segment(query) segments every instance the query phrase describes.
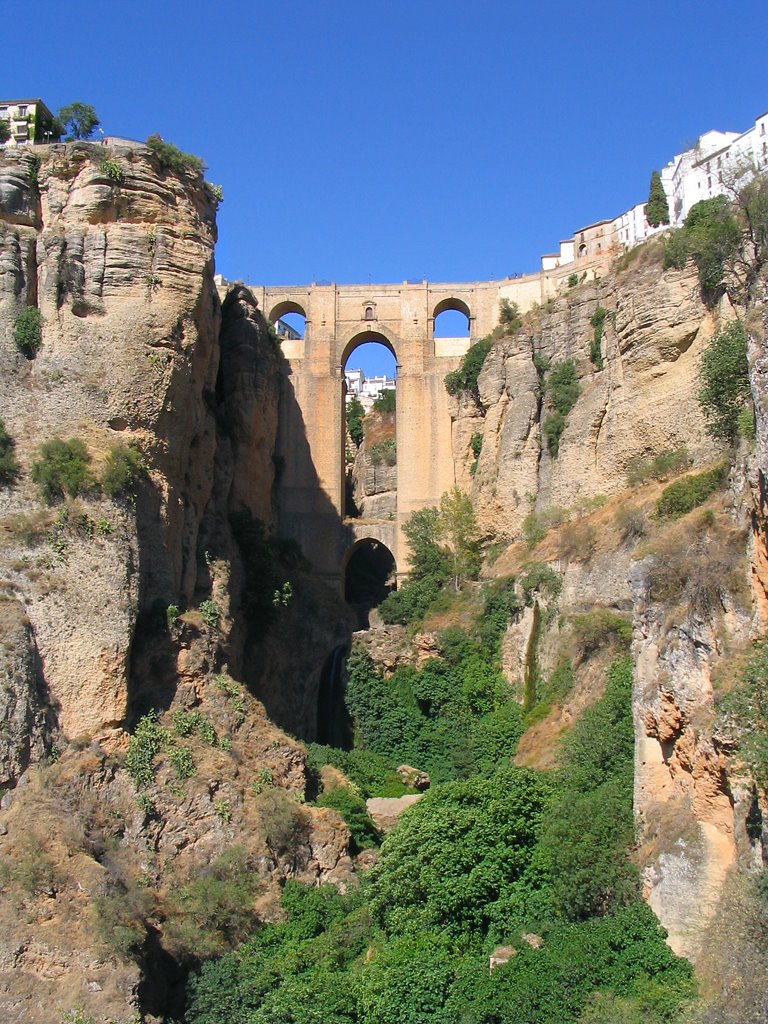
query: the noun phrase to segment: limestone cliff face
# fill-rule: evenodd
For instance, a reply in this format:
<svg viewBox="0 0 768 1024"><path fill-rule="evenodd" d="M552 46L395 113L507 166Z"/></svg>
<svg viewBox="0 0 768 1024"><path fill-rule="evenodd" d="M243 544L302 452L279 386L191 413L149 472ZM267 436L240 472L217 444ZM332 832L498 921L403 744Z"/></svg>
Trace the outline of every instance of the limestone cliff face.
<svg viewBox="0 0 768 1024"><path fill-rule="evenodd" d="M24 606L62 729L69 735L111 728L125 718L130 645L138 604L153 592L192 596L196 572L195 536L213 483L208 469L215 440L214 420L204 401L204 390L216 387L219 305L212 282L215 209L199 178L163 175L146 151L75 145L51 147L43 158L14 150L4 153L0 183L0 404L24 474L17 490L0 492L0 511L8 537L8 585ZM27 474L41 443L54 437L83 439L97 468L114 442L138 442L150 467L152 499L159 523L152 544L125 510L92 502L92 518L106 518L111 531L94 545L79 537L67 538L67 551L51 557L44 545L31 554L13 518L38 514L39 504ZM13 338L14 322L24 305L37 305L42 316L42 346L32 361L17 351ZM123 181L113 184L101 168L107 156L119 165Z"/></svg>
<svg viewBox="0 0 768 1024"><path fill-rule="evenodd" d="M713 456L715 450L704 434L702 417L695 399L697 361L702 347L714 332L714 318L701 301L694 272L662 271L652 259L594 282L585 282L526 318L528 324L512 338L494 344L478 380L485 414L468 402L455 410L454 435L458 482L471 492L481 525L496 533L514 537L528 511L553 505L569 507L586 498L617 493L626 486L626 468L631 459L685 446L697 461ZM549 454L540 426L549 409L533 357L553 365L568 359L575 361L582 393L567 418L556 458ZM602 341L603 368L598 370L589 357L595 329L589 321L599 306L606 311ZM469 477L471 435L481 431L484 442L474 477Z"/></svg>

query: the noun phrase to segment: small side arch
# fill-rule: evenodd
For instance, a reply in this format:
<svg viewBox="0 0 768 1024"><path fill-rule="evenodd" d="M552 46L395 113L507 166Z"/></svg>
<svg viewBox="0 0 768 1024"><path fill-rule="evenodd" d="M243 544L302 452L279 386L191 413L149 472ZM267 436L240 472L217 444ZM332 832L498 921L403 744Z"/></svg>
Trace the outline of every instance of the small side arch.
<svg viewBox="0 0 768 1024"><path fill-rule="evenodd" d="M388 546L382 541L372 536L357 539L346 552L342 561L342 582L344 599L355 611L358 617L360 628L367 628L369 624L369 612L376 607L396 588L397 570L394 555Z"/></svg>
<svg viewBox="0 0 768 1024"><path fill-rule="evenodd" d="M280 318L289 313L295 313L307 319L307 315L306 310L297 302L293 300L283 300L275 305L270 312L268 318L274 325Z"/></svg>
<svg viewBox="0 0 768 1024"><path fill-rule="evenodd" d="M441 314L447 311L454 311L459 312L465 315L469 321L472 315L469 306L464 300L454 297L449 297L441 300L434 308L432 315L434 320Z"/></svg>

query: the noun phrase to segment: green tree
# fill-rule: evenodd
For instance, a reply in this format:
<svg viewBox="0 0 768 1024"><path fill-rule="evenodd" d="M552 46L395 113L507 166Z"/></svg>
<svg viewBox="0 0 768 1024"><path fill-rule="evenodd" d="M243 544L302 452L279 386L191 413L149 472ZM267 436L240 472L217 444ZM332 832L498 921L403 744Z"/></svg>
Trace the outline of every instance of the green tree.
<svg viewBox="0 0 768 1024"><path fill-rule="evenodd" d="M0 144L3 144L8 141L11 133L9 123L4 119L0 119Z"/></svg>
<svg viewBox="0 0 768 1024"><path fill-rule="evenodd" d="M743 322L735 319L717 331L703 352L698 372L698 388L697 398L707 422L707 432L713 437L730 442L735 442L739 431L739 415L751 400L747 354L747 340Z"/></svg>
<svg viewBox="0 0 768 1024"><path fill-rule="evenodd" d="M665 191L658 171L654 169L651 176L648 200L646 206L646 218L651 226L656 227L669 224L669 209Z"/></svg>
<svg viewBox="0 0 768 1024"><path fill-rule="evenodd" d="M116 498L125 496L134 493L143 469L142 455L135 447L118 444L111 447L106 459L101 481L103 490L109 497Z"/></svg>
<svg viewBox="0 0 768 1024"><path fill-rule="evenodd" d="M455 588L458 592L464 580L475 577L479 571L481 559L478 530L475 515L470 498L455 485L452 491L444 493L441 498L438 520L439 535L447 550L448 561Z"/></svg>
<svg viewBox="0 0 768 1024"><path fill-rule="evenodd" d="M67 141L80 140L91 138L101 122L92 106L78 102L74 102L59 109L56 118L58 123L55 127L60 130L60 134L68 132Z"/></svg>
<svg viewBox="0 0 768 1024"><path fill-rule="evenodd" d="M493 338L487 337L472 345L465 355L459 368L447 374L444 381L446 389L450 395L458 395L462 393L470 395L479 407L481 404L478 385L479 374L492 345Z"/></svg>
<svg viewBox="0 0 768 1024"><path fill-rule="evenodd" d="M346 422L348 432L355 446L359 448L363 438L363 421L365 414L364 408L356 395L353 395L346 406Z"/></svg>
<svg viewBox="0 0 768 1024"><path fill-rule="evenodd" d="M559 451L559 442L566 425L567 416L579 397L580 387L573 360L566 360L553 366L547 373L544 391L547 398L553 407L553 411L543 421L542 428L550 452L555 458Z"/></svg>

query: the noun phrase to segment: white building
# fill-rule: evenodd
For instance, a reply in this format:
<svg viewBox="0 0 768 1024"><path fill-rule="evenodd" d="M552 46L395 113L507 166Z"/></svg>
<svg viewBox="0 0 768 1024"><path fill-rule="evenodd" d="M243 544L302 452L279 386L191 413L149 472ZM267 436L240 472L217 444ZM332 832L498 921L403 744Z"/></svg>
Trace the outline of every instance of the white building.
<svg viewBox="0 0 768 1024"><path fill-rule="evenodd" d="M743 133L708 131L701 136L693 148L675 156L661 171L660 175L667 199L670 216L670 226L680 226L694 205L699 201L726 194L737 173L745 168L768 169L768 111L758 117L753 126ZM667 227L653 227L646 221L644 201L634 206L614 219L610 230L606 231L603 222L575 232L574 237L560 243L560 252L542 257L541 270L550 270L611 247L629 248ZM595 227L603 228L598 242L594 242Z"/></svg>
<svg viewBox="0 0 768 1024"><path fill-rule="evenodd" d="M370 411L374 401L382 395L386 390L396 390L396 379L383 375L366 378L364 372L360 369L349 369L345 371L346 387L346 401L349 402L354 395L359 399L366 412Z"/></svg>
<svg viewBox="0 0 768 1024"><path fill-rule="evenodd" d="M59 135L54 129L54 118L47 106L38 98L28 99L0 100L0 119L7 123L10 135L4 146L11 147L33 143L48 143L58 141Z"/></svg>

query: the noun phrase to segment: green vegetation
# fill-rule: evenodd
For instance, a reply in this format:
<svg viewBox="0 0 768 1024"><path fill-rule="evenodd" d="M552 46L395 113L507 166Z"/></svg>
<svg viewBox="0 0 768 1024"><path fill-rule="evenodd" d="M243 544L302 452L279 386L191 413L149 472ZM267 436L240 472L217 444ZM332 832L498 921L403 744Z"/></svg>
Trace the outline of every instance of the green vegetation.
<svg viewBox="0 0 768 1024"><path fill-rule="evenodd" d="M391 414L396 412L396 391L393 389L385 389L378 398L375 399L372 405L372 411L381 414Z"/></svg>
<svg viewBox="0 0 768 1024"><path fill-rule="evenodd" d="M648 200L645 211L648 222L651 226L656 227L670 223L668 203L658 170L653 169L651 177Z"/></svg>
<svg viewBox="0 0 768 1024"><path fill-rule="evenodd" d="M693 259L697 267L700 285L705 295L713 299L725 285L725 275L740 251L743 239L742 231L734 206L725 195L697 202L690 210L682 227L671 234L666 242L664 256L664 267L682 269L689 258Z"/></svg>
<svg viewBox="0 0 768 1024"><path fill-rule="evenodd" d="M571 360L567 360L549 367L546 378L544 392L554 411L545 417L542 424L542 430L547 442L548 450L553 457L558 456L560 439L565 428L567 416L575 404L580 393L580 386L576 373L575 363Z"/></svg>
<svg viewBox="0 0 768 1024"><path fill-rule="evenodd" d="M568 276L567 282L569 289L577 286L579 282L579 278L577 273L573 273Z"/></svg>
<svg viewBox="0 0 768 1024"><path fill-rule="evenodd" d="M201 158L193 154L183 152L173 144L165 141L156 133L148 137L146 141L147 146L157 160L161 170L181 174L186 172L201 175L205 169L205 164Z"/></svg>
<svg viewBox="0 0 768 1024"><path fill-rule="evenodd" d="M499 323L504 329L505 333L513 333L522 326L522 320L517 303L505 298L500 300L499 307Z"/></svg>
<svg viewBox="0 0 768 1024"><path fill-rule="evenodd" d="M93 106L79 102L74 102L59 108L54 121L54 133L58 136L68 132L66 141L90 139L101 124Z"/></svg>
<svg viewBox="0 0 768 1024"><path fill-rule="evenodd" d="M445 378L445 387L449 394L453 396L464 394L471 396L478 406L482 406L478 386L478 380L481 369L493 343L493 338L489 336L472 345L463 358L461 366L457 369L447 374Z"/></svg>
<svg viewBox="0 0 768 1024"><path fill-rule="evenodd" d="M100 170L103 175L108 178L111 183L118 186L122 184L124 180L124 173L120 164L115 160L111 159L107 159L100 164Z"/></svg>
<svg viewBox="0 0 768 1024"><path fill-rule="evenodd" d="M552 529L568 521L569 515L568 510L557 506L553 506L540 512L531 511L525 518L522 525L523 537L529 548L534 548L546 535Z"/></svg>
<svg viewBox="0 0 768 1024"><path fill-rule="evenodd" d="M390 438L383 441L372 444L370 450L370 458L371 462L374 466L383 464L389 466L395 465L397 460L397 447L395 438Z"/></svg>
<svg viewBox="0 0 768 1024"><path fill-rule="evenodd" d="M83 442L76 438L65 441L59 438L54 438L41 446L38 460L31 465L31 479L38 485L42 498L47 504L51 504L68 496L73 497L86 491L93 486L93 479L88 466L90 458Z"/></svg>
<svg viewBox="0 0 768 1024"><path fill-rule="evenodd" d="M476 472L483 445L483 434L480 432L475 432L470 439L470 448L474 456L474 460L470 467L470 472L473 476Z"/></svg>
<svg viewBox="0 0 768 1024"><path fill-rule="evenodd" d="M718 701L718 713L724 731L736 747L740 756L746 763L753 777L763 792L768 786L768 643L764 637L756 646L744 669L736 686Z"/></svg>
<svg viewBox="0 0 768 1024"><path fill-rule="evenodd" d="M519 582L524 595L524 602L527 607L532 606L535 595L539 594L551 600L556 600L562 588L562 577L544 562L534 562L528 564L520 578Z"/></svg>
<svg viewBox="0 0 768 1024"><path fill-rule="evenodd" d="M389 595L379 608L383 620L388 623L410 623L422 617L450 579L458 591L464 581L476 577L480 567L481 557L477 527L470 499L456 487L442 496L439 508L430 506L413 513L402 527L411 551L411 576L398 590Z"/></svg>
<svg viewBox="0 0 768 1024"><path fill-rule="evenodd" d="M170 734L158 724L156 712L150 711L140 719L133 735L130 740L124 764L125 769L138 790L144 789L154 781L154 758L170 742Z"/></svg>
<svg viewBox="0 0 768 1024"><path fill-rule="evenodd" d="M698 373L699 389L697 397L707 422L707 431L712 437L734 443L740 432L740 415L745 412L753 416L750 390L746 332L742 321L734 320L719 329L714 335L702 355Z"/></svg>
<svg viewBox="0 0 768 1024"><path fill-rule="evenodd" d="M376 828L367 811L365 801L359 794L349 787L341 786L322 792L317 801L318 806L331 808L339 812L351 831L355 852L377 845L380 841L380 837Z"/></svg>
<svg viewBox="0 0 768 1024"><path fill-rule="evenodd" d="M661 480L682 472L692 463L686 447L662 452L651 458L635 457L628 463L626 472L628 484L633 487L651 480Z"/></svg>
<svg viewBox="0 0 768 1024"><path fill-rule="evenodd" d="M261 926L237 951L207 962L189 979L187 1017L188 1024L284 1024L356 1024L421 1024L425 1021L475 1024L573 1024L599 1021L594 1009L620 1009L623 1021L667 1024L692 993L691 967L671 954L652 913L639 897L639 877L627 853L633 842L632 799L633 735L631 713L631 664L622 658L610 670L605 697L575 723L554 778L508 765L505 754L488 746L482 771L429 790L384 840L380 857L364 885L343 895L330 886L311 888L288 881L281 902L287 920ZM445 684L433 665L426 677L412 669L410 694L427 703L456 700L453 680ZM456 630L445 641L445 670L470 656L471 638ZM499 942L514 948L508 962L489 972L488 956ZM407 696L401 682L392 678L389 695Z"/></svg>
<svg viewBox="0 0 768 1024"><path fill-rule="evenodd" d="M595 608L589 612L573 616L571 626L576 656L578 661L583 661L602 648L611 647L624 653L628 653L632 638L632 625L629 619L606 608Z"/></svg>
<svg viewBox="0 0 768 1024"><path fill-rule="evenodd" d="M11 131L10 126L8 121L4 119L0 119L0 145L4 144L10 139Z"/></svg>
<svg viewBox="0 0 768 1024"><path fill-rule="evenodd" d="M356 395L354 394L346 406L346 421L348 433L356 447L359 448L363 439L363 421L365 414L364 408Z"/></svg>
<svg viewBox="0 0 768 1024"><path fill-rule="evenodd" d="M15 458L14 452L15 444L12 438L7 433L4 422L0 418L0 486L9 486L13 484L20 474L21 470L19 465Z"/></svg>
<svg viewBox="0 0 768 1024"><path fill-rule="evenodd" d="M590 319L590 323L594 330L593 338L590 345L590 359L598 371L603 368L602 347L602 338L605 320L607 316L607 310L603 307L599 305Z"/></svg>
<svg viewBox="0 0 768 1024"><path fill-rule="evenodd" d="M216 629L219 623L220 613L219 607L213 599L204 599L199 606L199 613L204 624L211 630Z"/></svg>
<svg viewBox="0 0 768 1024"><path fill-rule="evenodd" d="M714 493L724 487L727 482L729 467L727 463L723 462L712 469L696 474L687 475L666 487L657 501L656 508L657 515L661 518L680 518L702 504Z"/></svg>
<svg viewBox="0 0 768 1024"><path fill-rule="evenodd" d="M39 309L34 306L26 306L17 316L14 327L14 340L17 348L27 359L34 359L42 343L42 319Z"/></svg>
<svg viewBox="0 0 768 1024"><path fill-rule="evenodd" d="M144 468L141 454L136 448L118 443L111 447L107 456L101 478L101 485L104 492L107 496L113 499L133 495Z"/></svg>

